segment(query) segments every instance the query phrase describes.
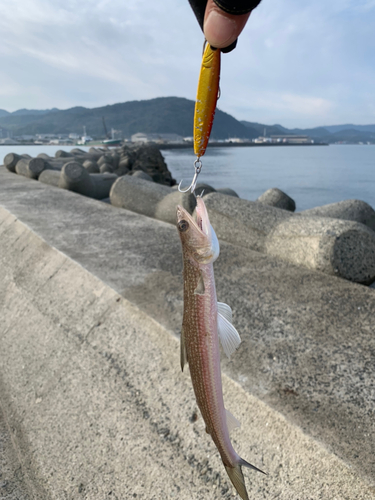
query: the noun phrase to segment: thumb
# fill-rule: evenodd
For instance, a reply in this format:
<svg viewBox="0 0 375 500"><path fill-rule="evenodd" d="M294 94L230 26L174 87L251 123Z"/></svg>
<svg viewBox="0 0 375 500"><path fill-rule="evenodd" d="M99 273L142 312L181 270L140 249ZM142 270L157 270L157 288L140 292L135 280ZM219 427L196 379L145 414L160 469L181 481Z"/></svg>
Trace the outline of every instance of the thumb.
<svg viewBox="0 0 375 500"><path fill-rule="evenodd" d="M204 34L206 39L211 46L218 48L223 48L227 47L234 42L242 31L251 13L240 15L235 15L229 14L220 9L214 2L213 0L208 0L205 13L204 26Z"/></svg>

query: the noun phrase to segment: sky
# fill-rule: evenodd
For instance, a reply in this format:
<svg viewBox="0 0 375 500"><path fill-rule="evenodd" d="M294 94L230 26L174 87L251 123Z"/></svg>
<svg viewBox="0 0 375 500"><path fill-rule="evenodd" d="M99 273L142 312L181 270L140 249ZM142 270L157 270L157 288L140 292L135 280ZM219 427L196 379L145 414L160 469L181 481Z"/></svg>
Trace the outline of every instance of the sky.
<svg viewBox="0 0 375 500"><path fill-rule="evenodd" d="M0 109L12 111L22 108L35 109L59 108L64 109L76 106L95 107L122 102L166 96L177 96L195 100L203 43L203 35L187 0L16 0L0 0ZM316 0L308 2L297 0L264 0L252 13L235 50L222 56L220 109L240 120L304 128L347 123L375 124L375 0Z"/></svg>

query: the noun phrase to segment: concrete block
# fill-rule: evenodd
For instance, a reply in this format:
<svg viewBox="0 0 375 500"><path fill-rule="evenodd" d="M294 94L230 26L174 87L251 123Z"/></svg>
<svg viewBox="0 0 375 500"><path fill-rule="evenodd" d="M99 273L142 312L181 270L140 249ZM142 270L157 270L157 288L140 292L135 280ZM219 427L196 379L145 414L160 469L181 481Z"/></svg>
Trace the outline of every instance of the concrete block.
<svg viewBox="0 0 375 500"><path fill-rule="evenodd" d="M113 169L117 169L120 161L120 155L114 150L115 151L111 151L110 155L112 159L111 163L110 164L115 168Z"/></svg>
<svg viewBox="0 0 375 500"><path fill-rule="evenodd" d="M318 207L303 211L298 214L302 216L313 216L326 217L359 222L366 225L375 231L375 211L370 205L363 201L354 199L352 200L347 200Z"/></svg>
<svg viewBox="0 0 375 500"><path fill-rule="evenodd" d="M218 193L212 193L205 196L205 202L211 222L219 239L237 244L245 247L264 252L265 239L267 234L277 225L292 216L292 214L284 210L254 202Z"/></svg>
<svg viewBox="0 0 375 500"><path fill-rule="evenodd" d="M65 163L58 160L53 159L51 160L44 160L45 166L45 170L52 170L61 171Z"/></svg>
<svg viewBox="0 0 375 500"><path fill-rule="evenodd" d="M85 160L83 163L83 167L90 173L100 173L100 170L98 165L96 161L92 160Z"/></svg>
<svg viewBox="0 0 375 500"><path fill-rule="evenodd" d="M162 201L167 195L171 193L171 188L133 176L127 176L119 177L113 185L110 194L111 204L117 207L125 208L125 209L151 217L154 217L158 203Z"/></svg>
<svg viewBox="0 0 375 500"><path fill-rule="evenodd" d="M32 179L38 179L39 175L45 168L45 161L41 158L33 158L31 159L21 159L17 163L15 169L16 173Z"/></svg>
<svg viewBox="0 0 375 500"><path fill-rule="evenodd" d="M141 179L153 182L153 178L145 172L141 170L136 170L131 173L132 177Z"/></svg>
<svg viewBox="0 0 375 500"><path fill-rule="evenodd" d="M106 155L102 155L97 161L97 163L99 167L104 164L108 163L112 165L113 159L111 155L109 154L104 154Z"/></svg>
<svg viewBox="0 0 375 500"><path fill-rule="evenodd" d="M59 183L60 179L61 171L57 170L47 169L45 169L39 176L38 180L43 183L46 184L57 187L59 187Z"/></svg>
<svg viewBox="0 0 375 500"><path fill-rule="evenodd" d="M190 192L191 191L184 193L175 190L166 196L157 204L154 216L155 218L171 224L176 224L176 209L177 205L179 205L186 209L191 215L196 207L196 199L195 195Z"/></svg>
<svg viewBox="0 0 375 500"><path fill-rule="evenodd" d="M216 189L210 185L209 185L205 183L197 183L195 190L195 194L201 196L202 196L201 192L202 193L203 192L203 196L205 196L209 194L210 193L216 192Z"/></svg>
<svg viewBox="0 0 375 500"><path fill-rule="evenodd" d="M74 158L74 154L67 152L63 150L58 150L57 152L56 150L55 157L58 158Z"/></svg>
<svg viewBox="0 0 375 500"><path fill-rule="evenodd" d="M290 262L356 282L366 284L372 283L375 279L375 233L364 225L356 222L336 220L320 217L309 218L305 217L293 217L279 224L266 236L265 253Z"/></svg>
<svg viewBox="0 0 375 500"><path fill-rule="evenodd" d="M23 158L27 158L26 157L25 155L19 155L15 153L8 153L4 158L4 164L7 169L11 172L16 172L15 168L17 163Z"/></svg>
<svg viewBox="0 0 375 500"><path fill-rule="evenodd" d="M73 161L65 164L61 172L59 183L59 187L70 190L91 198L100 199L108 197L111 187L118 177L114 174L89 174L85 168L79 163Z"/></svg>
<svg viewBox="0 0 375 500"><path fill-rule="evenodd" d="M293 215L287 211L259 203L223 195L216 193L205 196L205 202L212 224L219 239L259 251L298 265L303 265L309 268L361 283L368 284L375 280L375 233L362 224L346 221L336 221L325 218L310 218Z"/></svg>
<svg viewBox="0 0 375 500"><path fill-rule="evenodd" d="M233 196L239 198L238 194L232 189L230 188L218 188L216 191L219 193L226 195Z"/></svg>
<svg viewBox="0 0 375 500"><path fill-rule="evenodd" d="M296 207L295 201L291 198L284 192L277 188L271 188L261 195L256 201L268 205L293 212L295 211Z"/></svg>
<svg viewBox="0 0 375 500"><path fill-rule="evenodd" d="M100 199L108 198L111 188L118 178L117 174L109 173L102 173L98 174L89 174L94 187L94 194L90 197L97 199L102 200Z"/></svg>
<svg viewBox="0 0 375 500"><path fill-rule="evenodd" d="M48 161L54 159L54 158L45 153L39 153L37 156L37 158L41 158Z"/></svg>
<svg viewBox="0 0 375 500"><path fill-rule="evenodd" d="M79 148L75 148L71 150L70 153L76 155L87 155L87 151L85 151Z"/></svg>
<svg viewBox="0 0 375 500"><path fill-rule="evenodd" d="M114 173L115 171L115 169L113 165L108 163L104 163L100 165L100 173Z"/></svg>

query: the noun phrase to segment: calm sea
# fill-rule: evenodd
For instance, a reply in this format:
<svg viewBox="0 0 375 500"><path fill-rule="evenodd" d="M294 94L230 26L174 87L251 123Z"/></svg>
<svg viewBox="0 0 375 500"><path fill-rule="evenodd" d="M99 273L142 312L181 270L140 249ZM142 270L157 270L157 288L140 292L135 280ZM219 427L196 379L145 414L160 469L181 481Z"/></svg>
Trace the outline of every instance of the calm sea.
<svg viewBox="0 0 375 500"><path fill-rule="evenodd" d="M269 188L276 187L285 192L295 200L298 211L348 199L359 199L365 201L375 208L375 145L332 145L328 146L306 146L209 148L202 159L203 167L198 180L209 184L216 188L229 187L235 190L241 198L254 200ZM184 179L183 188L191 182L194 171L193 167L194 157L192 150L167 150L162 152L168 167L177 181Z"/></svg>
<svg viewBox="0 0 375 500"><path fill-rule="evenodd" d="M249 147L209 148L202 159L203 167L198 181L207 183L216 188L231 187L243 198L253 200L269 188L276 187L284 191L296 201L298 211L347 199L362 199L375 208L375 145L332 145L332 146L274 147ZM193 163L195 158L191 149L161 151L168 166L176 180L184 179L183 187L191 182L194 170ZM0 159L10 152L27 153L33 156L43 152L53 156L62 146L0 146ZM68 151L71 147L62 147ZM88 146L80 149L89 150Z"/></svg>

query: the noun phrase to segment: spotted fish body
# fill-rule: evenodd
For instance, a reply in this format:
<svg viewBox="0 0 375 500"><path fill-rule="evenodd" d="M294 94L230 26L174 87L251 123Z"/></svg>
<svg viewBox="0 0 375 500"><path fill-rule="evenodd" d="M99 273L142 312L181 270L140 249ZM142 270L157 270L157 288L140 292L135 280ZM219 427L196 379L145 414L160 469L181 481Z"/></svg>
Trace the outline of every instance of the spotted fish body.
<svg viewBox="0 0 375 500"><path fill-rule="evenodd" d="M177 225L182 243L184 271L184 309L181 339L181 369L188 361L193 386L197 402L206 426L206 430L211 436L218 450L229 477L243 500L248 500L241 465L259 470L241 458L235 451L231 443L229 433L233 427L238 427L239 423L225 408L223 398L220 362L219 336L225 352L228 356L233 353L241 341L237 332L231 323L231 310L229 306L217 302L213 267L213 263L219 255L219 244L214 231L209 222L208 215L202 198L197 197L197 222L181 206L177 207Z"/></svg>

